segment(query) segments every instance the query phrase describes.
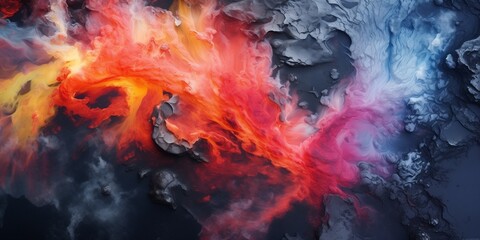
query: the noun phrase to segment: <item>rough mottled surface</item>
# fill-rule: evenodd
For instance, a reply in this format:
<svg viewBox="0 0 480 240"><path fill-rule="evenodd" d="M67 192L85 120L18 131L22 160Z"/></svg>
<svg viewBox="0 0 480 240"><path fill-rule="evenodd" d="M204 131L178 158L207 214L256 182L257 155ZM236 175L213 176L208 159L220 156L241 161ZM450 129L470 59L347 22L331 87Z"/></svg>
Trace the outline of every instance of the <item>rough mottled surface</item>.
<svg viewBox="0 0 480 240"><path fill-rule="evenodd" d="M334 0L229 0L121 1L43 0L23 1L9 0L0 2L0 222L1 239L285 239L467 239L480 237L476 224L480 218L478 185L480 124L480 51L479 24L480 4L475 1L429 0L412 1Z"/></svg>

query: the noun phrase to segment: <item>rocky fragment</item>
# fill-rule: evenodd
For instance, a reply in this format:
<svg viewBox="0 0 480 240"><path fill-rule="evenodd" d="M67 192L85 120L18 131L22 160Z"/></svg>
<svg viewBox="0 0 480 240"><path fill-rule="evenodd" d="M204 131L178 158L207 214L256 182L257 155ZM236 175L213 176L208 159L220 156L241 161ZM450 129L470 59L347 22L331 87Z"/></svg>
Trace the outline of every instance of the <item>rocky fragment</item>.
<svg viewBox="0 0 480 240"><path fill-rule="evenodd" d="M331 68L330 75L330 76L333 80L337 80L339 77L339 73L337 69L333 68L332 70Z"/></svg>
<svg viewBox="0 0 480 240"><path fill-rule="evenodd" d="M404 155L397 163L397 171L398 175L402 180L402 184L406 185L411 184L417 181L417 176L421 174L428 166L428 162L425 161L421 156L419 152L410 152Z"/></svg>
<svg viewBox="0 0 480 240"><path fill-rule="evenodd" d="M280 56L282 61L287 64L291 66L302 65L306 66L310 65L314 65L320 63L330 62L332 59L332 51L324 45L320 43L316 40L310 36L305 39L301 39L299 40L295 39L281 40L278 39L272 42L272 44L277 52Z"/></svg>
<svg viewBox="0 0 480 240"><path fill-rule="evenodd" d="M175 135L167 128L165 120L176 113L176 107L179 100L177 96L172 96L169 100L164 102L156 107L157 114L155 119L153 132L152 136L156 144L165 151L175 154L180 154L185 152L191 148L190 144L183 140L177 139Z"/></svg>
<svg viewBox="0 0 480 240"><path fill-rule="evenodd" d="M189 153L193 159L199 162L208 162L208 152L210 147L207 141L203 139L199 139L192 144L190 144L184 140L178 139L166 126L166 119L176 114L177 110L177 104L179 100L178 96L172 96L169 100L164 102L157 106L154 110L155 121L152 136L156 144L165 151L174 154ZM276 95L272 93L270 97L273 101L277 102L280 106L285 103L277 100ZM151 170L143 170L138 173L140 178L143 178Z"/></svg>
<svg viewBox="0 0 480 240"><path fill-rule="evenodd" d="M344 13L327 2L318 2L306 0L294 0L290 1L280 0L270 0L266 1L250 0L244 0L231 3L224 7L223 12L230 17L249 23L262 23L252 29L250 33L265 37L265 33L272 32L287 34L288 38L272 38L271 43L274 48L276 53L280 56L281 61L291 66L306 66L333 61L333 53L327 42L333 36L332 32L338 29L338 26L344 26L336 22L338 18L336 15L332 15L334 9L336 14L342 14Z"/></svg>
<svg viewBox="0 0 480 240"><path fill-rule="evenodd" d="M480 36L475 39L468 41L464 42L460 48L456 50L459 57L458 59L458 63L463 66L467 68L472 74L471 79L468 80L467 85L467 90L473 97L476 102L480 102Z"/></svg>
<svg viewBox="0 0 480 240"><path fill-rule="evenodd" d="M408 122L410 123L405 124L405 129L406 131L411 133L415 131L416 128L416 124L412 122Z"/></svg>
<svg viewBox="0 0 480 240"><path fill-rule="evenodd" d="M319 102L323 105L328 107L332 105L331 104L332 99L330 95L328 93L328 89L324 89L321 93L321 96Z"/></svg>
<svg viewBox="0 0 480 240"><path fill-rule="evenodd" d="M150 194L154 200L160 203L165 204L170 206L175 210L177 206L172 192L175 187L179 187L186 192L187 188L183 183L179 181L175 173L169 170L160 170L155 172L152 176L151 181L151 189Z"/></svg>

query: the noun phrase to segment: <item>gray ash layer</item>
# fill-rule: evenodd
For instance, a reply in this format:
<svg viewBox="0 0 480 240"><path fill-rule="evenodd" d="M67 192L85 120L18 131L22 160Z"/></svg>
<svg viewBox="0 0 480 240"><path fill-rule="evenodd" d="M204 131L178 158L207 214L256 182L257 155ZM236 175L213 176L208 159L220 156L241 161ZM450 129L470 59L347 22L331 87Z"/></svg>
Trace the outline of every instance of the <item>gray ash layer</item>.
<svg viewBox="0 0 480 240"><path fill-rule="evenodd" d="M282 61L291 66L307 66L330 62L334 60L334 54L327 41L332 38L335 30L337 16L335 16L336 13L340 14L341 10L330 4L325 1L310 1L306 0L284 1L271 1L243 0L228 5L224 10L227 15L245 22L267 22L266 24L262 24L254 30L256 35L264 35L266 32L288 34L287 38L278 38L271 41L272 45Z"/></svg>

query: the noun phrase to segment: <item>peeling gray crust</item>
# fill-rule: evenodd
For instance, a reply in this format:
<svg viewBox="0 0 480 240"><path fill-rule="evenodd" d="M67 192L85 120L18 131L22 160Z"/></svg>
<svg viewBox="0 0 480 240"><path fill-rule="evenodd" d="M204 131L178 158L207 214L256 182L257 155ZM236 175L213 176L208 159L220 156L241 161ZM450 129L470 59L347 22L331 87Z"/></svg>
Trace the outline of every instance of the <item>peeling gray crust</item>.
<svg viewBox="0 0 480 240"><path fill-rule="evenodd" d="M190 144L186 141L177 139L167 128L165 120L176 113L177 109L177 104L179 100L178 96L172 96L170 99L160 104L157 108L158 113L155 120L153 132L152 136L156 144L162 149L167 152L174 154L180 154L185 152L191 148Z"/></svg>

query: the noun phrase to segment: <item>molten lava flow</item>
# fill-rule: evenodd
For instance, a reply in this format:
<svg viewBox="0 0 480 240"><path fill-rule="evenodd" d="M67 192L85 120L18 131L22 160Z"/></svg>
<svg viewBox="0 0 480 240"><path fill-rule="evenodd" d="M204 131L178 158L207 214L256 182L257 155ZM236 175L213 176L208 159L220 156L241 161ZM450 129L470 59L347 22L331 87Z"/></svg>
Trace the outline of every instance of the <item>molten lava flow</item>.
<svg viewBox="0 0 480 240"><path fill-rule="evenodd" d="M315 126L305 123L308 111L296 109L294 99L288 95L288 89L271 77L271 47L266 41L249 34L248 25L228 18L221 13L220 8L214 0L180 0L175 2L169 11L145 5L139 1L108 1L88 0L86 6L88 12L85 25L71 24L65 1L51 1L50 10L45 16L57 31L49 36L34 36L34 43L42 46L50 58L46 64L26 62L11 76L6 77L0 81L0 103L5 108L1 116L2 140L1 156L11 156L12 152L23 153L18 159L2 159L0 169L3 176L13 176L13 172L24 171L35 157L37 137L59 108L63 109L78 123L103 130L103 139L110 147L116 147L123 162L132 158L131 149L155 150L151 136L152 127L151 114L154 107L172 95L179 96L178 111L166 120L167 129L178 139L185 140L191 147L200 140L207 142L209 163L196 170L200 181L193 189L205 194L207 200L218 190L229 192L229 203L226 208L214 210L210 216L201 217L204 238L253 238L267 232L270 221L289 210L290 204L296 201L305 201L318 208L324 194L333 192L343 194L339 187L354 184L358 178L356 164L359 160L381 161L373 142L382 137L377 128L389 121L375 110L367 107L353 107L347 102L325 112ZM16 44L6 38L3 48L14 49ZM344 96L336 95L334 100L340 103ZM27 84L30 91L21 91ZM4 188L11 183L3 181Z"/></svg>

